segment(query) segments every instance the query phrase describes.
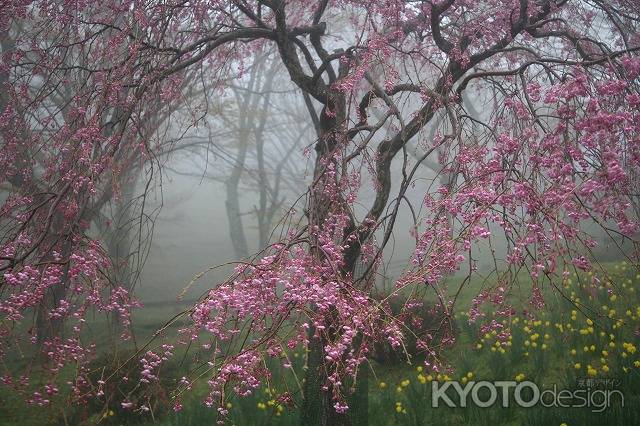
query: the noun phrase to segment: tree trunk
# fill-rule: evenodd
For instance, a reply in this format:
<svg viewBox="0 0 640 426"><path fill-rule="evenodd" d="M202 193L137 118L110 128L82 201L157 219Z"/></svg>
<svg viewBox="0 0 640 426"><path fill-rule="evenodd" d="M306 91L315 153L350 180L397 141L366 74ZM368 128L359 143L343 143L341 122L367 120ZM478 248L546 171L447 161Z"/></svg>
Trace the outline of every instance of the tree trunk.
<svg viewBox="0 0 640 426"><path fill-rule="evenodd" d="M63 329L63 323L62 319L56 318L49 318L49 312L58 307L59 301L65 298L69 284L69 262L64 266L64 270L60 282L46 289L45 293L37 308L36 324L37 340L41 344L45 341L54 337L62 337ZM64 224L64 218L61 213L56 213L52 223L52 228L50 240L54 241L59 238L64 238L61 234ZM63 259L68 259L71 253L72 243L69 236L67 239L61 244L60 253ZM54 259L48 253L47 258Z"/></svg>
<svg viewBox="0 0 640 426"><path fill-rule="evenodd" d="M122 189L122 198L116 207L112 225L108 230L106 245L107 245L107 253L112 264L113 280L114 286L125 288L127 292L131 293L135 284L134 274L140 271L132 269L132 258L135 252L132 249L132 228L134 224L133 204L135 189L138 173L134 172L125 177ZM119 316L114 312L111 317L111 321L115 337L118 333L123 331Z"/></svg>
<svg viewBox="0 0 640 426"><path fill-rule="evenodd" d="M130 263L131 251L131 227L133 222L132 205L135 186L135 181L127 181L122 189L122 200L116 207L113 224L107 244L108 255L111 260L113 265L114 279L116 285L124 288L128 291L132 290L133 284L131 274L131 267Z"/></svg>
<svg viewBox="0 0 640 426"><path fill-rule="evenodd" d="M331 395L321 388L327 383L328 372L326 368L324 348L326 343L326 337L322 332L319 337L314 337L315 331L311 326L309 333L309 344L307 358L307 369L305 373L304 394L301 416L301 426L366 425L368 420L368 388L366 368L360 368L354 390L347 400L350 409L344 414L336 413ZM324 176L323 160L330 158L341 136L340 131L346 117L344 96L340 94L333 97L321 113L319 142L315 145L317 154L313 177L315 184L310 190L309 221L311 228L322 229L326 218L331 214L332 210L339 210L342 206L337 206L325 195L324 188L327 177ZM315 231L311 231L312 245L311 252L321 261L324 256L315 240ZM355 258L344 267L344 273L353 272L355 265ZM343 388L344 394L348 394L352 391L353 383L344 383ZM332 325L330 318L325 321L326 331L330 330ZM330 119L325 112L329 109L336 114Z"/></svg>
<svg viewBox="0 0 640 426"><path fill-rule="evenodd" d="M363 426L368 424L368 380L369 372L366 365L361 365L359 369L354 383L348 381L343 385L344 391L348 394L347 401L349 408L346 414L338 414L335 410L334 403L330 394L322 389L327 381L327 375L324 350L325 341L323 337L318 338L314 337L315 329L310 326L309 335L309 344L307 356L307 369L305 373L304 396L300 419L301 426L331 426L338 425ZM360 345L361 335L355 339L356 345Z"/></svg>
<svg viewBox="0 0 640 426"><path fill-rule="evenodd" d="M315 330L312 326L309 330L309 344L307 358L307 369L305 373L304 396L300 420L302 425L323 426L331 424L329 420L333 410L328 409L331 407L329 395L321 389L324 384L324 352L322 339L313 337Z"/></svg>
<svg viewBox="0 0 640 426"><path fill-rule="evenodd" d="M246 259L249 253L247 241L241 216L237 183L232 182L228 182L226 186L227 192L227 198L225 202L227 215L229 224L229 232L236 259Z"/></svg>

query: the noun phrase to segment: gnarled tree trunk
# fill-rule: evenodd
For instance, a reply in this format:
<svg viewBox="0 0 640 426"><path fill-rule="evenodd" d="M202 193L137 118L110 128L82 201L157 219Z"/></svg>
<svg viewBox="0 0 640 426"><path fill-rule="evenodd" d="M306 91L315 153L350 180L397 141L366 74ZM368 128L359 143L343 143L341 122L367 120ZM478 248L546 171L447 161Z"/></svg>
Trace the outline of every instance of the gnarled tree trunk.
<svg viewBox="0 0 640 426"><path fill-rule="evenodd" d="M355 383L343 383L344 393L349 396L347 400L349 407L348 413L340 414L336 412L332 395L322 389L327 382L328 374L324 349L327 342L327 333L334 333L332 321L329 316L325 321L325 332L316 335L314 328L310 326L307 362L307 369L305 373L304 398L301 414L301 425L361 425L367 423L368 413L368 373L366 368L359 368ZM346 118L346 101L343 93L332 93L325 107L321 112L318 129L319 137L315 149L317 154L314 171L313 184L310 190L309 214L309 224L311 228L324 226L324 222L331 214L341 210L343 206L328 198L324 189L329 179L335 178L325 174L326 161L336 161L331 158L337 145L345 135L342 131ZM358 256L346 256L342 272L346 275L353 274ZM324 261L324 255L317 241L312 240L311 251L320 261ZM334 116L330 118L326 111L331 111ZM345 75L347 70L341 70ZM311 235L316 235L312 230Z"/></svg>

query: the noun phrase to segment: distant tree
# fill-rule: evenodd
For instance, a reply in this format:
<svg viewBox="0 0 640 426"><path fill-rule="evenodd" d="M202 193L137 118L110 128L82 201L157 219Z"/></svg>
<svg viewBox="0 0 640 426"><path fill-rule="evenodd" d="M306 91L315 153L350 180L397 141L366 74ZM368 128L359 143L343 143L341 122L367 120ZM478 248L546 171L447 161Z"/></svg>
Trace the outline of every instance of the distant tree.
<svg viewBox="0 0 640 426"><path fill-rule="evenodd" d="M206 120L206 133L199 129L186 136L193 143L179 154L182 164L167 166L175 174L222 183L225 189L225 206L228 223L228 232L236 259L247 259L254 251L260 251L269 244L271 231L287 209L287 200L304 192L306 184L304 180L306 163L302 149L312 144L313 124L301 97L296 94L290 84L283 84L282 77L284 70L281 64L266 55L256 57L245 75L235 81L228 82L227 94L219 100L220 104L215 110L211 110ZM257 241L251 242L247 237L247 229L257 228Z"/></svg>

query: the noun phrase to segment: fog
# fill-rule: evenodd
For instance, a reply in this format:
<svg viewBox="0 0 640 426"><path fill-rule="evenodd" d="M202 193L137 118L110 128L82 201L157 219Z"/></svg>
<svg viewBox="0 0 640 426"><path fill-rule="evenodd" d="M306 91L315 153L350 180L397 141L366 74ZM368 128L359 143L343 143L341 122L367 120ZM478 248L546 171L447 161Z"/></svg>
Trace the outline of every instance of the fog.
<svg viewBox="0 0 640 426"><path fill-rule="evenodd" d="M154 219L152 240L136 289L136 295L145 305L150 305L181 300L186 306L208 290L226 279L232 271L232 264L239 260L234 251L226 208L226 193L223 182L210 180L205 177L205 159L195 158L201 165L193 177L165 170L150 195L147 210L158 211ZM399 275L407 265L416 243L410 232L413 226L411 210L400 209L392 238L384 253L385 260L378 275L378 282L386 279L391 281ZM257 204L259 196L254 188L245 187L240 196L240 202L243 207L244 230L251 255L260 251L257 217L251 212ZM594 251L601 260L615 259L623 255L616 246L608 240L598 225L593 224L587 230L598 237L602 245ZM407 195L413 205L419 207L427 187L435 178L435 173L425 167L413 188ZM473 257L480 271L492 267L491 249L485 244L474 247ZM298 159L302 165L296 178L298 185L303 187L310 182L309 170L313 163L313 154L306 159L300 149ZM494 231L490 242L500 259L506 245L504 235ZM359 204L366 207L373 201L372 183L366 182L360 195ZM193 158L186 162L184 158L171 158L170 168L186 169L194 166ZM284 205L288 209L304 192L295 193L291 191L287 195ZM209 168L222 169L221 160L214 157L210 162ZM275 222L286 213L284 207ZM298 200L298 216L303 207ZM193 279L203 273L207 273L193 283ZM396 163L395 173L401 173ZM270 229L275 229L278 223L273 223ZM621 241L621 247L629 248Z"/></svg>
<svg viewBox="0 0 640 426"><path fill-rule="evenodd" d="M226 145L234 143L232 139L215 141L209 148L208 160L204 154L173 155L168 158L161 176L153 179L153 188L148 194L146 210L154 212L152 240L136 288L136 295L145 304L150 305L181 300L185 306L199 297L209 289L226 279L232 271L233 263L240 260L234 250L226 203L225 179L229 162L216 153L216 144ZM411 233L413 222L411 209L401 207L391 240L384 253L384 261L376 281L393 281L407 266L416 243ZM283 195L283 205L269 227L270 231L276 230L279 221L291 207L297 209L298 216L302 215L303 200L306 187L311 181L310 175L313 164L313 154L303 152L306 146L314 142L314 135L307 131L294 156L297 168L289 178L296 181ZM251 256L260 251L260 238L255 207L259 202L259 194L249 177L242 186L239 199L242 209L243 227ZM419 209L425 193L434 189L429 186L438 184L438 177L433 170L423 167L416 177L415 184L406 196L415 208ZM604 260L619 257L622 253L606 239L601 229L594 224L587 230L598 237L603 245L594 251ZM494 265L489 244L475 245L472 256L479 270L488 269ZM361 214L373 202L373 184L365 179L357 204L362 207ZM494 232L490 241L499 260L503 258L506 242L503 234ZM400 160L396 160L394 169L395 177L400 177ZM138 181L137 190L142 192L147 188ZM277 232L270 239L271 244L277 240ZM213 174L219 175L216 179L208 178ZM392 192L398 189L395 185Z"/></svg>

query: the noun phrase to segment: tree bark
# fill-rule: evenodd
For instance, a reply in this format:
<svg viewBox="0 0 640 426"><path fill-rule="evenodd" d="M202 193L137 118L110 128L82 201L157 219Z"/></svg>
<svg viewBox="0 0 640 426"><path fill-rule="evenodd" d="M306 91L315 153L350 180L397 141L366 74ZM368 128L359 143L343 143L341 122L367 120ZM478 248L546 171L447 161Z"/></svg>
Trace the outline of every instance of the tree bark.
<svg viewBox="0 0 640 426"><path fill-rule="evenodd" d="M327 383L328 374L324 350L327 337L323 332L318 337L314 337L315 331L311 326L309 333L309 344L307 358L307 369L305 373L304 398L300 420L302 425L324 426L345 425L366 425L368 420L368 385L366 368L361 368L355 383L344 383L343 392L348 395L355 384L355 389L347 399L349 410L344 414L336 413L332 396L321 388ZM324 188L328 178L324 175L325 169L324 162L330 159L342 136L341 131L346 118L346 102L343 94L333 93L320 115L320 135L315 148L317 153L314 171L314 186L310 189L309 222L311 228L321 229L326 219L332 212L343 208L327 198ZM353 273L356 258L347 258L342 272L346 274ZM318 247L317 241L312 240L312 254L316 256L319 262L323 261L324 255ZM329 317L325 323L327 333L333 328ZM327 110L335 114L333 118L328 117ZM312 239L316 233L312 230Z"/></svg>

